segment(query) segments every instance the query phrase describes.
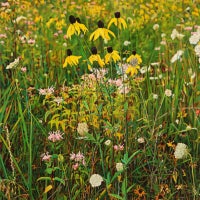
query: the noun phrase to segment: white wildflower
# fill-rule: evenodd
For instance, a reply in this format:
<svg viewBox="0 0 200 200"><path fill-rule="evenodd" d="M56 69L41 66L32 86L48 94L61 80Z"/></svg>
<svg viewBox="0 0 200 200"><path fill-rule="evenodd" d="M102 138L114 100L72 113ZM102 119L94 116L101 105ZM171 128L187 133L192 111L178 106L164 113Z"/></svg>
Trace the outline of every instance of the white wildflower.
<svg viewBox="0 0 200 200"><path fill-rule="evenodd" d="M200 44L197 44L194 49L197 56L200 57Z"/></svg>
<svg viewBox="0 0 200 200"><path fill-rule="evenodd" d="M119 162L121 163L116 163L116 170L118 171L122 171L124 168L123 163Z"/></svg>
<svg viewBox="0 0 200 200"><path fill-rule="evenodd" d="M96 187L100 186L103 181L103 179L101 175L97 174L94 174L90 177L89 181L92 187Z"/></svg>
<svg viewBox="0 0 200 200"><path fill-rule="evenodd" d="M174 155L176 159L181 159L187 156L188 152L188 149L186 144L182 143L178 143L175 148L175 150Z"/></svg>
<svg viewBox="0 0 200 200"><path fill-rule="evenodd" d="M194 34L190 36L189 40L190 44L192 44L196 45L200 40L200 33L198 32L194 33Z"/></svg>
<svg viewBox="0 0 200 200"><path fill-rule="evenodd" d="M129 41L124 41L124 46L127 46L131 44L131 42Z"/></svg>
<svg viewBox="0 0 200 200"><path fill-rule="evenodd" d="M159 24L155 24L154 23L153 28L155 31L159 29Z"/></svg>
<svg viewBox="0 0 200 200"><path fill-rule="evenodd" d="M142 143L146 142L145 141L143 137L141 137L137 139L138 143L142 144Z"/></svg>
<svg viewBox="0 0 200 200"><path fill-rule="evenodd" d="M21 20L26 20L27 18L23 16L18 16L20 17L17 17L15 21L16 21L17 25Z"/></svg>
<svg viewBox="0 0 200 200"><path fill-rule="evenodd" d="M88 127L87 123L83 122L84 123L78 123L77 132L80 134L78 135L85 136L86 132L87 134L89 130L88 131Z"/></svg>
<svg viewBox="0 0 200 200"><path fill-rule="evenodd" d="M17 65L18 65L20 60L19 57L17 58L12 62L8 65L7 65L6 69L11 69L17 67Z"/></svg>
<svg viewBox="0 0 200 200"><path fill-rule="evenodd" d="M183 55L184 51L182 50L178 50L176 54L171 58L171 63L173 63L178 60L180 60L182 55Z"/></svg>
<svg viewBox="0 0 200 200"><path fill-rule="evenodd" d="M172 96L172 91L168 89L165 90L165 95L168 97Z"/></svg>
<svg viewBox="0 0 200 200"><path fill-rule="evenodd" d="M111 140L106 140L104 144L107 146L109 146L111 144Z"/></svg>

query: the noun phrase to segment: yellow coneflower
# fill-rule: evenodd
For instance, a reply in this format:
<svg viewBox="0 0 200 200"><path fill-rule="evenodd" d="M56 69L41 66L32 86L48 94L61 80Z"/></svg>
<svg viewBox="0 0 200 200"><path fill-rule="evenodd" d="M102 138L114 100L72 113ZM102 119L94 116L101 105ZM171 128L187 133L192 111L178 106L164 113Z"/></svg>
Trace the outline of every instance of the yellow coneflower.
<svg viewBox="0 0 200 200"><path fill-rule="evenodd" d="M113 36L114 38L115 36L115 34L113 32L106 28L104 28L104 24L100 19L98 22L98 28L91 34L89 39L90 41L92 40L94 41L100 37L104 38L102 39L110 40L110 38L109 34Z"/></svg>
<svg viewBox="0 0 200 200"><path fill-rule="evenodd" d="M80 23L80 19L78 18L76 18L72 15L70 15L69 18L70 23L71 23L68 28L66 36L71 39L71 36L75 34L81 35L80 34L80 33L82 30L85 35L86 31L88 31L88 30L84 24Z"/></svg>
<svg viewBox="0 0 200 200"><path fill-rule="evenodd" d="M120 12L115 12L115 18L112 18L109 23L108 26L109 29L110 27L114 22L114 25L118 27L120 30L122 27L122 25L124 29L127 28L127 25L124 19L120 17Z"/></svg>
<svg viewBox="0 0 200 200"><path fill-rule="evenodd" d="M136 51L133 51L131 57L130 55L128 59L127 57L127 62L129 63L133 62L137 62L138 65L142 63L142 61L141 56L136 53Z"/></svg>
<svg viewBox="0 0 200 200"><path fill-rule="evenodd" d="M107 51L109 52L105 55L105 62L106 64L112 61L113 59L114 63L115 63L121 59L121 57L119 55L118 51L112 49L112 47L107 47Z"/></svg>
<svg viewBox="0 0 200 200"><path fill-rule="evenodd" d="M130 63L130 64L127 69L126 72L128 74L130 74L130 76L136 75L138 73L138 69L140 69L139 63L140 65L142 61L142 60L140 56L141 55L136 54L136 51L133 51L131 56L127 59L127 62Z"/></svg>
<svg viewBox="0 0 200 200"><path fill-rule="evenodd" d="M145 197L146 194L144 190L139 186L138 185L134 191L134 195L135 193L139 198L144 197Z"/></svg>
<svg viewBox="0 0 200 200"><path fill-rule="evenodd" d="M89 58L90 63L92 64L94 64L92 63L96 61L99 65L101 67L103 67L105 64L98 53L97 52L97 48L96 47L92 47L91 50L92 54ZM88 65L88 69L91 70L91 65Z"/></svg>
<svg viewBox="0 0 200 200"><path fill-rule="evenodd" d="M79 59L83 56L76 56L72 55L72 51L69 49L67 49L67 56L63 65L63 69L64 68L68 66L66 65L75 66L79 64Z"/></svg>

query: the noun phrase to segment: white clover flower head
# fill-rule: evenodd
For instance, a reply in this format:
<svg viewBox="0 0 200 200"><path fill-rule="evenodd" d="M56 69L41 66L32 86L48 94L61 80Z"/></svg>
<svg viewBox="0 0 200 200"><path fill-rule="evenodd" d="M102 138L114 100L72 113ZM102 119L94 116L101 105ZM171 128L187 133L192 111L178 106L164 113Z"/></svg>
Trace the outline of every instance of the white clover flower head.
<svg viewBox="0 0 200 200"><path fill-rule="evenodd" d="M111 144L111 140L106 140L104 144L107 146L109 146Z"/></svg>
<svg viewBox="0 0 200 200"><path fill-rule="evenodd" d="M153 99L158 99L158 95L157 94L153 94Z"/></svg>
<svg viewBox="0 0 200 200"><path fill-rule="evenodd" d="M172 96L172 91L170 89L166 89L165 91L165 95L168 97Z"/></svg>
<svg viewBox="0 0 200 200"><path fill-rule="evenodd" d="M103 181L103 179L101 175L97 174L93 174L93 176L92 174L89 180L90 183L92 187L96 187L100 186Z"/></svg>
<svg viewBox="0 0 200 200"><path fill-rule="evenodd" d="M141 144L145 142L145 139L142 137L141 137L137 139L138 143L140 143Z"/></svg>
<svg viewBox="0 0 200 200"><path fill-rule="evenodd" d="M155 24L154 23L153 28L155 31L159 29L159 24Z"/></svg>
<svg viewBox="0 0 200 200"><path fill-rule="evenodd" d="M81 122L83 123L78 123L77 132L80 134L78 135L85 136L86 132L87 134L89 130L88 131L88 126L86 122Z"/></svg>
<svg viewBox="0 0 200 200"><path fill-rule="evenodd" d="M185 158L188 154L189 153L188 150L187 145L183 143L178 143L175 148L175 150L174 155L176 159L180 159Z"/></svg>
<svg viewBox="0 0 200 200"><path fill-rule="evenodd" d="M121 163L116 163L116 170L119 171L123 171L124 167L123 163L119 162Z"/></svg>
<svg viewBox="0 0 200 200"><path fill-rule="evenodd" d="M124 46L127 46L131 44L131 42L129 41L124 41Z"/></svg>

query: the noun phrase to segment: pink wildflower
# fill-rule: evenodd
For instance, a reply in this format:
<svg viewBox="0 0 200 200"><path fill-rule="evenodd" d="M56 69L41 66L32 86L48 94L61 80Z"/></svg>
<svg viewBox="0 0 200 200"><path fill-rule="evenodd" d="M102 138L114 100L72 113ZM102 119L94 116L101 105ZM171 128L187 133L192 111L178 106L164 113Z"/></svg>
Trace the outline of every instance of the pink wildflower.
<svg viewBox="0 0 200 200"><path fill-rule="evenodd" d="M58 131L53 132L49 132L49 134L48 138L50 141L55 142L59 141L63 139L62 135L64 134L62 133L58 130Z"/></svg>
<svg viewBox="0 0 200 200"><path fill-rule="evenodd" d="M49 155L49 152L45 152L47 153L44 153L40 156L42 157L42 161L50 161L51 155Z"/></svg>
<svg viewBox="0 0 200 200"><path fill-rule="evenodd" d="M77 164L76 162L73 166L72 164L72 168L75 170L77 170L79 166L78 162Z"/></svg>

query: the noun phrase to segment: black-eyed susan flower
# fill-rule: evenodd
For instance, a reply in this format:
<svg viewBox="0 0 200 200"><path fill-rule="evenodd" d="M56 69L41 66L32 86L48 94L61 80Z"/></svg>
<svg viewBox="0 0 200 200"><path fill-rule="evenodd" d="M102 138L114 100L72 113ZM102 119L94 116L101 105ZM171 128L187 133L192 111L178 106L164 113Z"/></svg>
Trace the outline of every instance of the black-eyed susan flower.
<svg viewBox="0 0 200 200"><path fill-rule="evenodd" d="M91 65L90 64L93 64L95 61L99 64L100 67L103 67L105 64L103 60L102 60L100 56L97 52L97 48L96 47L92 47L91 50L92 54L89 58L89 62L91 63L88 65L88 69L91 70Z"/></svg>
<svg viewBox="0 0 200 200"><path fill-rule="evenodd" d="M132 76L137 74L139 69L140 69L140 66L139 65L141 64L142 60L140 56L140 55L137 54L136 51L133 51L131 57L130 55L128 59L127 60L127 61L130 65L128 67L126 71L127 74L131 74L129 75Z"/></svg>
<svg viewBox="0 0 200 200"><path fill-rule="evenodd" d="M67 33L67 38L70 38L71 40L71 36L75 34L81 35L80 34L80 33L82 30L85 35L86 31L88 31L88 30L84 24L80 23L80 19L78 18L76 18L72 15L70 15L69 18L70 23L71 23L68 28Z"/></svg>
<svg viewBox="0 0 200 200"><path fill-rule="evenodd" d="M91 34L89 39L90 41L92 40L94 41L100 37L101 37L106 40L110 40L110 38L109 34L113 36L114 38L115 36L115 34L113 32L106 28L104 28L104 24L100 19L98 22L98 28Z"/></svg>
<svg viewBox="0 0 200 200"><path fill-rule="evenodd" d="M124 29L127 28L127 25L124 19L120 17L120 12L115 12L115 18L112 18L109 23L108 26L108 30L113 23L114 23L114 25L118 27L120 30L123 26Z"/></svg>
<svg viewBox="0 0 200 200"><path fill-rule="evenodd" d="M112 47L107 47L107 52L108 52L105 56L105 62L106 64L112 61L113 59L114 63L115 63L121 59L121 57L119 55L118 51L112 49Z"/></svg>
<svg viewBox="0 0 200 200"><path fill-rule="evenodd" d="M79 59L83 56L76 56L72 55L72 51L69 49L67 49L67 56L63 65L63 68L67 67L68 65L73 66L75 66L79 64Z"/></svg>

